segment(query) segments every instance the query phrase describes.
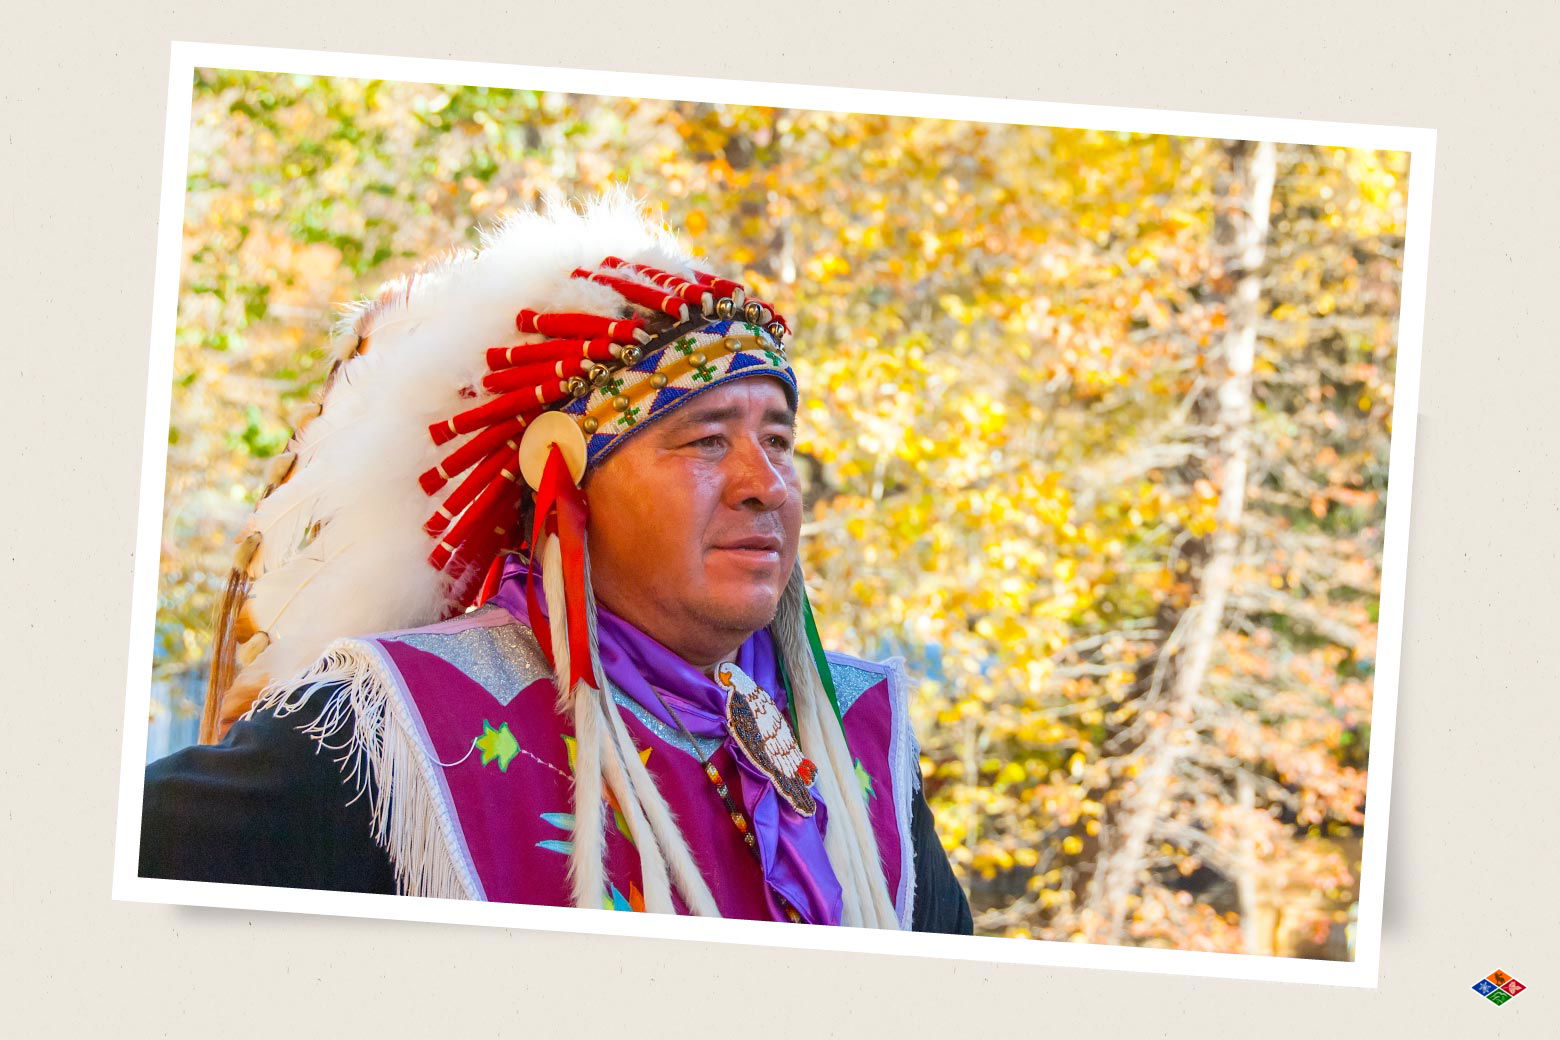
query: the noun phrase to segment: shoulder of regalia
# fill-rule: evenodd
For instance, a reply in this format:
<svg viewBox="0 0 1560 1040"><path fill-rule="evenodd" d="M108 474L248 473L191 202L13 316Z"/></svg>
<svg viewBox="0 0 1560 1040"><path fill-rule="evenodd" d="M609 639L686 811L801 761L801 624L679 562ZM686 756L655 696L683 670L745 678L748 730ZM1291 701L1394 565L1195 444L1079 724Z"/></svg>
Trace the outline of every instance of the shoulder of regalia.
<svg viewBox="0 0 1560 1040"><path fill-rule="evenodd" d="M502 694L523 689L542 679L553 680L552 672L531 629L500 606L489 604L443 621L413 628L379 632L335 639L308 668L286 680L270 683L250 712L281 707L289 713L308 701L316 691L373 675L382 670L383 652L389 644L400 644L444 660L503 700Z"/></svg>
<svg viewBox="0 0 1560 1040"><path fill-rule="evenodd" d="M394 649L398 645L444 660L504 704L537 682L553 676L530 629L500 607L488 605L435 624L334 640L307 671L267 688L250 712L271 711L281 718L300 711L300 730L337 755L345 781L371 804L373 837L390 854L401 893L446 898L481 898L481 887L466 857L440 790L436 769L441 766L417 717L417 705L440 693L437 685L409 683Z"/></svg>
<svg viewBox="0 0 1560 1040"><path fill-rule="evenodd" d="M893 657L879 663L843 653L825 652L825 656L847 744L868 801L868 811L881 822L891 826L898 839L898 884L894 899L901 928L909 928L913 909L916 871L913 834L914 794L921 786L920 750L909 708L910 683L903 658Z"/></svg>
<svg viewBox="0 0 1560 1040"><path fill-rule="evenodd" d="M835 651L826 651L825 655L842 716L848 713L865 693L882 683L887 683L889 700L896 702L905 698L909 690L903 658L894 657L882 662L877 662Z"/></svg>
<svg viewBox="0 0 1560 1040"><path fill-rule="evenodd" d="M919 744L910 721L909 708L910 683L903 658L894 656L880 663L840 652L826 651L825 655L842 720L847 722L847 732L852 726L861 724L860 712L852 713L865 700L875 700L884 711L874 715L885 720L884 724L901 730L909 747L919 754Z"/></svg>
<svg viewBox="0 0 1560 1040"><path fill-rule="evenodd" d="M368 638L381 644L398 643L440 658L486 688L501 702L541 680L553 681L553 673L531 629L500 606L490 604L440 623L413 629L380 633Z"/></svg>

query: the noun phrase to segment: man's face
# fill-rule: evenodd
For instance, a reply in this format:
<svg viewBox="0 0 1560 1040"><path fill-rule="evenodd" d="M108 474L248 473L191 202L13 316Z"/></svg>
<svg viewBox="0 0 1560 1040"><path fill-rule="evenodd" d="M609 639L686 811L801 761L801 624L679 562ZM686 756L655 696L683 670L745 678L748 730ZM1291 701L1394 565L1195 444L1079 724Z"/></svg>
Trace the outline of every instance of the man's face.
<svg viewBox="0 0 1560 1040"><path fill-rule="evenodd" d="M794 420L782 384L773 378L752 377L735 380L702 394L629 439L585 479L588 504L593 587L604 605L701 668L722 660L752 633L772 621L797 555L802 506L799 481L793 462Z"/></svg>

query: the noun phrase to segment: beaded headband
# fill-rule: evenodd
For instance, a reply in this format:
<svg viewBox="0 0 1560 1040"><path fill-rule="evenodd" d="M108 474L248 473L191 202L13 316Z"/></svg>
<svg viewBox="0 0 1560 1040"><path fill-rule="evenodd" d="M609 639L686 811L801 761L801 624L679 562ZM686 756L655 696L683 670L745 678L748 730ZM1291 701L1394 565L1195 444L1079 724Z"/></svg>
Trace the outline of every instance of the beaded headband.
<svg viewBox="0 0 1560 1040"><path fill-rule="evenodd" d="M539 489L546 458L554 444L561 449L575 482L632 434L712 388L738 378L766 375L780 379L793 410L798 402L797 382L782 345L790 325L766 303L749 296L742 284L695 270L690 278L608 256L596 269L577 268L571 277L603 285L652 316L614 319L595 314L519 311L515 322L519 332L546 337L538 342L488 349L481 387L489 399L428 429L437 446L467 438L418 480L425 494L437 498L455 478L463 478L442 497L423 529L439 541L427 559L431 566L452 576L461 586L473 571L486 571L495 556L520 538L515 529L526 482ZM673 320L672 327L651 331L656 318Z"/></svg>
<svg viewBox="0 0 1560 1040"><path fill-rule="evenodd" d="M596 369L603 376L592 384L592 392L565 405L559 411L576 419L586 438L586 466L596 465L631 432L659 418L702 391L740 376L771 375L783 381L789 404L795 410L798 400L795 376L787 362L783 347L768 330L753 322L719 321L670 336L666 344L647 346L639 363L609 371Z"/></svg>

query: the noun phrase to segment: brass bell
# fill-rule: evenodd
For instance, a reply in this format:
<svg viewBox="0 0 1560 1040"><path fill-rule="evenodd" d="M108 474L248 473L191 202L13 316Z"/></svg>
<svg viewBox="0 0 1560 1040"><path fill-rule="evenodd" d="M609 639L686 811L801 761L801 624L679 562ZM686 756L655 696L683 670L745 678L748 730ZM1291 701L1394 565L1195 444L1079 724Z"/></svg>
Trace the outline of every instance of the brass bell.
<svg viewBox="0 0 1560 1040"><path fill-rule="evenodd" d="M578 376L570 378L565 385L568 392L575 398L580 398L589 394L591 387L590 383L585 379Z"/></svg>
<svg viewBox="0 0 1560 1040"><path fill-rule="evenodd" d="M620 358L624 365L629 366L637 364L643 358L643 353L639 347L635 346L624 347L621 353Z"/></svg>
<svg viewBox="0 0 1560 1040"><path fill-rule="evenodd" d="M767 330L777 341L781 339L784 333L785 329L784 325L778 321L771 321L766 327Z"/></svg>
<svg viewBox="0 0 1560 1040"><path fill-rule="evenodd" d="M724 320L728 320L734 317L736 313L736 304L734 300L728 297L723 297L716 301L715 310L717 317Z"/></svg>
<svg viewBox="0 0 1560 1040"><path fill-rule="evenodd" d="M762 318L764 313L764 307L757 302L753 301L749 301L745 306L744 311L744 315L747 321L757 324Z"/></svg>

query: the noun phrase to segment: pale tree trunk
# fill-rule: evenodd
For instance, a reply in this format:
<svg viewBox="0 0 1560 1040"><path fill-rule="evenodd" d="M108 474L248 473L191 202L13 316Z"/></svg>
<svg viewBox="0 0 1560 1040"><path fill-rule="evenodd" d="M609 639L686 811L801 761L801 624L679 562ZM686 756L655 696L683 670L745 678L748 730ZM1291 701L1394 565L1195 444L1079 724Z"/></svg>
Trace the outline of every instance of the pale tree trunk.
<svg viewBox="0 0 1560 1040"><path fill-rule="evenodd" d="M1164 713L1133 755L1137 769L1104 838L1087 902L1100 926L1094 940L1118 945L1123 940L1134 894L1138 891L1157 821L1165 811L1177 766L1192 748L1197 700L1215 649L1236 568L1249 465L1252 410L1251 378L1261 303L1261 269L1264 260L1277 157L1272 143L1232 142L1228 148L1229 168L1218 193L1213 246L1232 285L1227 301L1227 330L1220 346L1220 379L1212 406L1215 433L1207 458L1207 476L1219 490L1215 531L1209 536L1195 600L1188 608L1185 641L1176 657L1162 702L1150 710Z"/></svg>
<svg viewBox="0 0 1560 1040"><path fill-rule="evenodd" d="M1276 903L1271 894L1271 880L1255 847L1255 840L1249 835L1243 835L1237 840L1235 853L1231 858L1233 865L1232 878L1237 892L1243 948L1247 954L1273 955L1278 924ZM1241 771L1236 780L1237 804L1249 815L1255 808L1254 786L1249 775Z"/></svg>

